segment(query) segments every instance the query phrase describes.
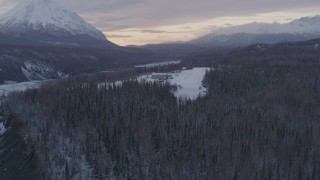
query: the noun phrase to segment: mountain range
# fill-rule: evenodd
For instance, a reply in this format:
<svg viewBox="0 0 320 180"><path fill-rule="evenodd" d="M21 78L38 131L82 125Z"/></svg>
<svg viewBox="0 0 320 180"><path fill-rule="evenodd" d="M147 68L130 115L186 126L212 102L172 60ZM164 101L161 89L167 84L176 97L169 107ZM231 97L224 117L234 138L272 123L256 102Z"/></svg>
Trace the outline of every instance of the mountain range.
<svg viewBox="0 0 320 180"><path fill-rule="evenodd" d="M186 43L202 46L209 46L234 47L245 46L258 43L263 43L272 44L282 42L292 42L303 41L320 37L320 16L316 16L312 17L305 17L291 21L291 22L283 24L279 23L259 23L255 22L248 24L236 26L232 26L219 29L209 34L199 38L192 40Z"/></svg>

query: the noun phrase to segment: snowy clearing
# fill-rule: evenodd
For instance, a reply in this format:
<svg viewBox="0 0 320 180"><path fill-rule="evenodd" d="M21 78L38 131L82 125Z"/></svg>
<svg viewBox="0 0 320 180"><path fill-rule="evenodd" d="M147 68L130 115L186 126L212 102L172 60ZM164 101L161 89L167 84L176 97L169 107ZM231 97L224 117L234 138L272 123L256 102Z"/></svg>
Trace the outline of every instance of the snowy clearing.
<svg viewBox="0 0 320 180"><path fill-rule="evenodd" d="M159 62L155 62L150 64L140 65L134 66L137 68L148 68L159 67L163 66L170 65L180 64L181 63L180 59L179 61L171 61Z"/></svg>
<svg viewBox="0 0 320 180"><path fill-rule="evenodd" d="M194 68L190 70L185 70L180 72L170 73L153 73L149 75L145 75L138 77L138 81L141 82L167 82L173 85L177 85L177 89L174 93L174 95L178 98L188 98L192 100L194 100L200 96L203 96L207 94L207 90L204 86L203 88L202 82L206 73L206 71L210 70L210 68Z"/></svg>
<svg viewBox="0 0 320 180"><path fill-rule="evenodd" d="M202 82L206 73L206 71L210 70L210 68L193 68L195 69L182 71L180 74L173 75L173 79L169 80L170 83L178 86L178 88L175 94L178 97L186 98L195 99L199 96L203 96L207 94L207 90L204 86L203 88Z"/></svg>
<svg viewBox="0 0 320 180"><path fill-rule="evenodd" d="M209 69L211 68L192 68L194 69L180 71L180 70L174 72L168 73L152 73L139 76L135 79L130 79L132 80L136 80L141 83L146 82L170 83L171 85L175 85L177 86L177 90L172 93L178 98L185 98L193 100L197 99L200 96L204 96L207 94L207 90L202 84L202 82L207 71L211 70ZM98 84L98 88L107 88L113 85L118 86L122 86L123 82L124 81L117 81L113 83L100 83Z"/></svg>
<svg viewBox="0 0 320 180"><path fill-rule="evenodd" d="M28 89L32 89L39 88L44 81L29 81L31 82L26 82L11 84L0 85L0 96L7 96L9 93L14 92L19 92L24 91Z"/></svg>

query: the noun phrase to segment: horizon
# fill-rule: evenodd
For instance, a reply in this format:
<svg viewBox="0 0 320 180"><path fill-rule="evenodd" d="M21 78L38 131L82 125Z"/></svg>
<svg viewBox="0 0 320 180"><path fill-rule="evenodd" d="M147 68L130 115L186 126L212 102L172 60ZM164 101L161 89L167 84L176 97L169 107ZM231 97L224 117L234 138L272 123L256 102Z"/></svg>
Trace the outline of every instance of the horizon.
<svg viewBox="0 0 320 180"><path fill-rule="evenodd" d="M113 1L105 2L101 0L95 0L96 3L91 2L90 6L86 7L87 3L83 3L73 0L66 2L60 0L56 0L61 4L67 8L78 14L85 20L103 32L107 39L121 46L134 45L156 44L170 42L188 41L213 32L218 29L225 27L241 25L255 22L264 23L287 23L295 19L319 15L320 6L320 2L312 0L307 2L300 2L296 0L292 2L288 1L277 3L276 1L264 2L265 8L251 0L247 0L244 4L250 4L251 8L242 6L238 7L224 7L235 0L229 0L225 2L216 1L213 3L208 0L195 4L192 2L189 6L188 3L181 5L181 0L174 0L172 4L179 4L182 6L169 6L168 2L150 2L146 3L141 0L133 0ZM20 0L0 0L0 16L22 1ZM219 9L220 6L226 8L226 12L222 11L213 12L211 9ZM155 6L164 7L159 12ZM194 8L194 11L186 12ZM215 2L217 6L213 7ZM201 8L204 8L202 13Z"/></svg>

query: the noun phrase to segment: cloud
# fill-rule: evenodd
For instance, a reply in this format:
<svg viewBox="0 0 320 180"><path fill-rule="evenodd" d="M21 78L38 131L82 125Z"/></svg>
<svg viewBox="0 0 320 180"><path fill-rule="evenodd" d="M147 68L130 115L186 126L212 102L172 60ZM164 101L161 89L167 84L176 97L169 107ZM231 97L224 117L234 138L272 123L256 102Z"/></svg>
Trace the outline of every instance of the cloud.
<svg viewBox="0 0 320 180"><path fill-rule="evenodd" d="M17 1L15 0L9 1L11 0L0 0L0 15L4 13L9 10L16 5Z"/></svg>
<svg viewBox="0 0 320 180"><path fill-rule="evenodd" d="M107 1L103 0L93 0L89 1L83 0L70 0L66 1L62 0L57 0L83 15L93 20L94 24L100 27L108 29L139 28L143 28L161 26L187 23L200 21L206 19L210 19L225 16L245 16L260 13L264 13L273 11L286 10L299 7L299 8L320 5L320 0L280 0L241 0L241 3L237 0L185 0L111 0Z"/></svg>
<svg viewBox="0 0 320 180"><path fill-rule="evenodd" d="M115 34L111 35L107 35L108 38L130 38L134 36L126 35L118 35Z"/></svg>
<svg viewBox="0 0 320 180"><path fill-rule="evenodd" d="M188 26L184 26L180 28L182 28L188 30L193 29L195 27Z"/></svg>
<svg viewBox="0 0 320 180"><path fill-rule="evenodd" d="M147 29L143 30L137 30L143 33L154 33L158 34L163 33L168 33L168 31L156 30L152 30Z"/></svg>
<svg viewBox="0 0 320 180"><path fill-rule="evenodd" d="M185 31L175 31L177 30L169 31L162 30L152 29L131 29L127 30L120 31L122 32L134 32L141 33L156 34L171 34L186 33L192 32L191 30ZM180 27L183 29L184 29L184 27Z"/></svg>
<svg viewBox="0 0 320 180"><path fill-rule="evenodd" d="M213 25L209 25L206 27L204 27L201 29L211 31L215 30L219 28L219 26Z"/></svg>
<svg viewBox="0 0 320 180"><path fill-rule="evenodd" d="M105 30L118 30L128 28L144 28L170 25L197 22L203 20L226 16L246 16L261 13L299 8L320 6L320 0L254 0L231 0L150 0L89 0L91 1L83 0L55 0L76 12L99 28ZM17 3L26 0L0 0L0 13Z"/></svg>

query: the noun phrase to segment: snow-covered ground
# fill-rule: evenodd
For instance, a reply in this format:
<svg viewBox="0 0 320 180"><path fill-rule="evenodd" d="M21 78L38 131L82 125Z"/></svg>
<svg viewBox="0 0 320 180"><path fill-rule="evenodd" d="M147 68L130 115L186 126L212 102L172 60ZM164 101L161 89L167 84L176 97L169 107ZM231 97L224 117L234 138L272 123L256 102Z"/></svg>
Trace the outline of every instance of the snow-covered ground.
<svg viewBox="0 0 320 180"><path fill-rule="evenodd" d="M180 64L182 62L180 61L166 61L164 62L155 62L150 64L140 65L134 66L137 68L148 68L159 67L163 66L170 65Z"/></svg>
<svg viewBox="0 0 320 180"><path fill-rule="evenodd" d="M203 96L207 94L207 90L202 84L202 82L207 71L211 70L209 69L211 68L192 68L194 69L173 72L169 73L155 73L147 74L139 76L135 79L135 78L130 80L136 80L141 83L146 82L155 82L164 83L168 82L172 85L176 85L178 89L174 92L173 92L176 97L179 98L187 98L193 100L194 100L200 96ZM117 81L113 83L104 82L106 83L100 83L98 84L98 88L107 88L113 85L120 86L122 86L123 82L124 81Z"/></svg>
<svg viewBox="0 0 320 180"><path fill-rule="evenodd" d="M140 82L156 82L154 81L161 82L167 82L173 85L177 85L177 89L174 93L176 97L181 98L189 98L193 100L200 96L206 95L207 90L202 84L206 71L210 70L210 68L194 68L190 70L184 70L180 72L168 73L154 73L152 74L139 76L137 79ZM10 84L0 85L0 97L5 96L12 92L17 92L24 91L28 89L32 89L39 88L44 81L31 81L29 82L16 83ZM97 85L100 88L110 85L122 86L123 81L117 81L113 83L101 83ZM157 75L168 76L169 78L165 80L160 80L152 77Z"/></svg>
<svg viewBox="0 0 320 180"><path fill-rule="evenodd" d="M6 96L10 93L13 92L17 92L24 91L28 89L32 89L39 88L44 81L29 81L31 82L26 82L11 84L0 85L0 97L2 96Z"/></svg>
<svg viewBox="0 0 320 180"><path fill-rule="evenodd" d="M210 68L193 68L195 69L182 71L180 74L174 74L173 79L172 79L168 81L172 84L176 84L178 87L177 91L175 92L175 96L185 98L195 99L199 96L201 96L206 95L207 91L207 89L203 87L202 82L206 73L206 71L210 70Z"/></svg>
<svg viewBox="0 0 320 180"><path fill-rule="evenodd" d="M204 86L203 88L202 82L206 73L206 71L210 70L210 68L194 68L190 70L185 70L180 72L170 73L154 73L151 75L144 75L137 78L139 82L152 82L157 81L162 82L162 80L153 79L152 76L157 75L167 75L170 77L164 82L168 82L173 85L177 85L178 88L174 93L177 98L188 98L194 101L197 97L206 95L207 94L207 90Z"/></svg>
<svg viewBox="0 0 320 180"><path fill-rule="evenodd" d="M102 88L107 87L108 88L110 86L114 86L112 85L118 86L122 86L123 82L124 81L117 81L113 83L106 83L108 82L104 83L100 83L98 84L98 88Z"/></svg>

